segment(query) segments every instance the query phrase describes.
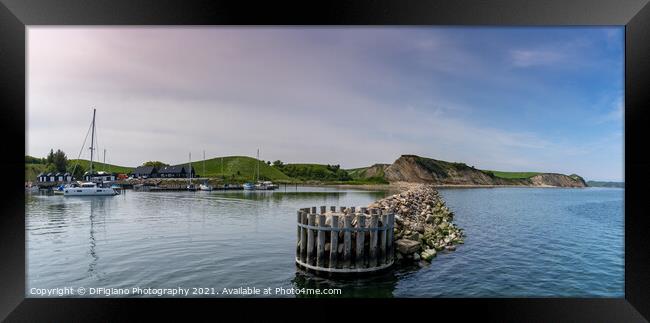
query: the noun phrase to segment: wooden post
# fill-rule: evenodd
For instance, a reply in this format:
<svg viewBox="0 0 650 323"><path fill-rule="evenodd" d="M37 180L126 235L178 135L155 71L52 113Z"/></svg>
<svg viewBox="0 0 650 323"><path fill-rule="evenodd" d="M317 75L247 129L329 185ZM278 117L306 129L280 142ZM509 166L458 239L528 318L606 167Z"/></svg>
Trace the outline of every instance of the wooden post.
<svg viewBox="0 0 650 323"><path fill-rule="evenodd" d="M320 228L325 228L325 222L326 218L324 214L320 214L318 224L319 229L317 233L317 267L324 267L325 263L325 231ZM324 210L325 206L320 209Z"/></svg>
<svg viewBox="0 0 650 323"><path fill-rule="evenodd" d="M368 213L367 212L367 208L365 207L361 207L360 210L361 208L361 213L364 214Z"/></svg>
<svg viewBox="0 0 650 323"><path fill-rule="evenodd" d="M335 212L336 211L336 207L334 206L330 206L330 210L331 212Z"/></svg>
<svg viewBox="0 0 650 323"><path fill-rule="evenodd" d="M370 228L374 228L370 232L369 255L369 267L373 267L377 266L377 233L379 233L375 229L378 225L378 216L375 211L377 209L372 209L374 210L371 215Z"/></svg>
<svg viewBox="0 0 650 323"><path fill-rule="evenodd" d="M311 265L314 265L315 261L314 246L314 233L312 229L308 229L307 234L307 263ZM314 226L315 222L315 214L311 212L308 216L308 225L310 226Z"/></svg>
<svg viewBox="0 0 650 323"><path fill-rule="evenodd" d="M350 213L355 213L356 208L353 206L351 207L350 208Z"/></svg>
<svg viewBox="0 0 650 323"><path fill-rule="evenodd" d="M303 227L301 227L301 235L300 254L300 258L301 262L305 263L306 261L307 245L307 229ZM301 213L301 223L304 225L308 224L308 220L307 213L303 210Z"/></svg>
<svg viewBox="0 0 650 323"><path fill-rule="evenodd" d="M330 249L329 268L336 268L337 264L338 248L338 237L339 233L337 229L338 229L338 215L332 215L332 229L331 234Z"/></svg>
<svg viewBox="0 0 650 323"><path fill-rule="evenodd" d="M315 206L311 208L311 214L317 214L317 209Z"/></svg>
<svg viewBox="0 0 650 323"><path fill-rule="evenodd" d="M388 226L387 245L387 262L389 262L394 259L393 258L394 250L393 252L394 234L394 228L393 230L394 222L394 213L390 213L389 215L388 213L388 222L389 228Z"/></svg>
<svg viewBox="0 0 650 323"><path fill-rule="evenodd" d="M356 256L355 260L356 264L356 268L365 268L364 250L365 248L364 241L365 235L365 231L360 230L365 228L365 215L360 213L357 217L357 226L358 230L356 233Z"/></svg>
<svg viewBox="0 0 650 323"><path fill-rule="evenodd" d="M350 229L352 228L351 223L352 217L348 214L344 215L344 227L346 230L344 233L344 245L343 264L343 268L348 268L350 267L351 255L351 233Z"/></svg>
<svg viewBox="0 0 650 323"><path fill-rule="evenodd" d="M326 206L321 206L320 209L320 214L325 214L326 212ZM323 224L324 226L324 221Z"/></svg>
<svg viewBox="0 0 650 323"><path fill-rule="evenodd" d="M380 214L382 225L380 232L379 230L380 236L380 243L379 247L380 249L379 264L383 264L385 263L387 258L386 255L387 232L386 228L387 228L386 222L387 218L387 214L383 211L385 210L380 210Z"/></svg>
<svg viewBox="0 0 650 323"><path fill-rule="evenodd" d="M300 259L300 245L302 244L301 239L301 227L297 225L297 235L296 254L296 259ZM299 224L303 222L300 221L302 221L301 210L298 210L297 213L297 222L295 223Z"/></svg>
<svg viewBox="0 0 650 323"><path fill-rule="evenodd" d="M346 208L345 206L341 206L340 208L340 212L344 214L346 213Z"/></svg>

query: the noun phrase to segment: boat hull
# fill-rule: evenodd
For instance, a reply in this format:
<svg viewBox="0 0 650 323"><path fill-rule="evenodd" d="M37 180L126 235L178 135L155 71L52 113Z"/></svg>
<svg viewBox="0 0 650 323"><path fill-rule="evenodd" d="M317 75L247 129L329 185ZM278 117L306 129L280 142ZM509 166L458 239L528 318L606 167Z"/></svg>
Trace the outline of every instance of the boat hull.
<svg viewBox="0 0 650 323"><path fill-rule="evenodd" d="M113 196L118 194L114 189L110 188L96 188L76 187L74 188L66 188L64 191L64 196Z"/></svg>

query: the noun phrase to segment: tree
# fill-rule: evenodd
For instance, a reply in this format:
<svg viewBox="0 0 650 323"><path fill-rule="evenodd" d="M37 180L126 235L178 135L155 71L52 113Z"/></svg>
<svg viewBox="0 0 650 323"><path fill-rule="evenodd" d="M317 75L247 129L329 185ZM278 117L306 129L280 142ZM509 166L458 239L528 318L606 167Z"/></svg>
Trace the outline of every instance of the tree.
<svg viewBox="0 0 650 323"><path fill-rule="evenodd" d="M54 152L52 148L50 152L48 155L46 160L47 164L50 164L54 162Z"/></svg>
<svg viewBox="0 0 650 323"><path fill-rule="evenodd" d="M54 152L53 159L53 163L55 167L58 172L64 172L66 171L67 161L67 157L63 151L59 150L57 150L55 154Z"/></svg>
<svg viewBox="0 0 650 323"><path fill-rule="evenodd" d="M270 166L271 164L271 162L270 161L265 162L268 163L266 164Z"/></svg>
<svg viewBox="0 0 650 323"><path fill-rule="evenodd" d="M327 169L333 172L337 172L340 168L340 165L336 164L338 165L329 165L328 163L327 168Z"/></svg>
<svg viewBox="0 0 650 323"><path fill-rule="evenodd" d="M83 175L85 172L86 171L82 165L78 164L77 163L76 168L74 165L70 165L68 168L68 172L71 173L74 179L81 180L83 177Z"/></svg>
<svg viewBox="0 0 650 323"><path fill-rule="evenodd" d="M272 165L273 166L278 168L282 168L284 165L283 161L277 160L273 162Z"/></svg>
<svg viewBox="0 0 650 323"><path fill-rule="evenodd" d="M158 169L163 168L161 167L169 166L169 164L164 163L160 161L148 161L144 163L143 162L143 166L152 166L157 168Z"/></svg>

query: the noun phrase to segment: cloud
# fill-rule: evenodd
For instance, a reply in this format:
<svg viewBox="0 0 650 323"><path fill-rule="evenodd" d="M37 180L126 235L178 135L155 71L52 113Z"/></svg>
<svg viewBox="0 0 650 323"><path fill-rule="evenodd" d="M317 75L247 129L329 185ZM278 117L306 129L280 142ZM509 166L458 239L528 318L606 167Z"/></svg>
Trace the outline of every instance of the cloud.
<svg viewBox="0 0 650 323"><path fill-rule="evenodd" d="M391 163L400 155L409 153L465 163L488 169L580 172L582 152L573 141L561 141L551 135L559 126L550 122L539 127L539 116L547 116L548 92L557 95L556 101L569 101L575 97L559 96L554 83L537 74L510 68L511 62L503 63L503 46L519 45L503 39L496 50L477 51L471 48L474 38L463 38L464 31L427 28L73 28L29 27L28 32L28 62L27 153L42 157L52 148L60 148L76 159L91 116L91 107L98 107L99 149L108 148L107 162L133 166L152 159L173 163L185 162L188 150L198 157L203 149L207 156L234 155L254 156L256 148L261 148L261 159L291 162L339 163L344 167L361 167L377 162ZM564 56L543 51L519 50L512 53L512 60L521 67L560 62ZM492 31L488 30L472 36L487 43ZM507 109L509 104L530 107L526 110ZM503 122L513 114L518 118L516 122Z"/></svg>
<svg viewBox="0 0 650 323"><path fill-rule="evenodd" d="M527 67L536 66L551 65L560 62L565 58L564 54L557 52L549 50L514 50L510 52L513 65L517 67Z"/></svg>

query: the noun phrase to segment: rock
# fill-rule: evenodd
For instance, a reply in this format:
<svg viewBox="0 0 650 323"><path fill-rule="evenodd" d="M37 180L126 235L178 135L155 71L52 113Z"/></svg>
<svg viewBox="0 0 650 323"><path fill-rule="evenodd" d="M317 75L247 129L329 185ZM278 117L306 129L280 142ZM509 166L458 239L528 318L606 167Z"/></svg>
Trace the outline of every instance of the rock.
<svg viewBox="0 0 650 323"><path fill-rule="evenodd" d="M417 241L419 242L422 237L422 235L418 232L414 232L409 235L405 237L410 240Z"/></svg>
<svg viewBox="0 0 650 323"><path fill-rule="evenodd" d="M456 246L452 245L448 246L447 246L444 248L448 251L454 251L456 250Z"/></svg>
<svg viewBox="0 0 650 323"><path fill-rule="evenodd" d="M422 234L424 234L425 230L425 228L423 224L417 224L415 228L416 231Z"/></svg>
<svg viewBox="0 0 650 323"><path fill-rule="evenodd" d="M437 253L435 249L426 249L428 250L424 250L420 255L422 259L429 262L435 257Z"/></svg>
<svg viewBox="0 0 650 323"><path fill-rule="evenodd" d="M430 224L434 222L435 218L432 214L428 214L426 217L425 222Z"/></svg>
<svg viewBox="0 0 650 323"><path fill-rule="evenodd" d="M419 261L420 259L420 255L418 253L414 253L413 256L413 261Z"/></svg>
<svg viewBox="0 0 650 323"><path fill-rule="evenodd" d="M396 246L398 251L403 254L406 255L414 253L419 251L421 246L419 242L408 239L401 239L396 241Z"/></svg>

